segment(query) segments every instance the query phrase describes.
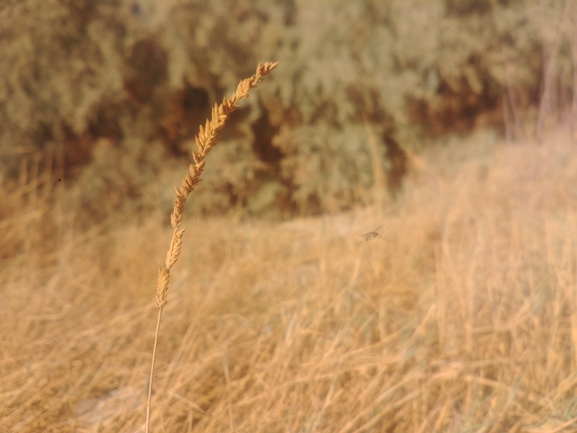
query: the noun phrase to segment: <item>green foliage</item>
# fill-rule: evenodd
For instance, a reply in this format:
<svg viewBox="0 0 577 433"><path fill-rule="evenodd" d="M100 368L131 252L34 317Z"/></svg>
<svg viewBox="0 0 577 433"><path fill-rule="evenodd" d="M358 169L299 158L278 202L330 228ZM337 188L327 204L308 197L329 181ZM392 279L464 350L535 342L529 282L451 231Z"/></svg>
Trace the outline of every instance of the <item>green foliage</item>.
<svg viewBox="0 0 577 433"><path fill-rule="evenodd" d="M346 208L355 203L368 201L366 191L370 190L373 179L371 168L370 152L367 140L367 133L364 126L348 126L338 132L325 123L312 126L300 126L291 130L288 134L278 136L274 144L282 148L284 157L280 165L280 175L284 182L292 186L294 191L291 199L300 206L303 211L337 210ZM383 154L381 161L386 162Z"/></svg>
<svg viewBox="0 0 577 433"><path fill-rule="evenodd" d="M69 175L94 163L94 148L102 137L108 140L120 155L134 155L133 143L163 142L168 154L183 156L190 151L189 141L207 116L211 105L233 90L239 79L249 75L258 61L280 60L279 68L236 115L207 165L206 179L195 200L195 210L202 213L223 212L239 206L256 215L286 215L297 210L312 212L341 209L368 201L375 182L374 166L402 173L394 159L389 160L391 139L401 142L401 147L416 146L431 137L491 128L503 131L504 118L521 125L524 118L544 126L546 114L558 118L572 102L574 34L571 24L575 9L563 2L528 0L495 1L315 0L232 0L163 2L155 1L102 0L98 2L69 2L62 0L24 0L0 6L0 91L0 167L14 171L18 166L16 154L54 151ZM369 150L368 123L380 139L377 155ZM128 175L116 157L105 169ZM546 96L538 119L527 117L541 102L544 91ZM156 164L146 157L139 164ZM373 157L383 158L375 166ZM136 197L144 193L134 188Z"/></svg>

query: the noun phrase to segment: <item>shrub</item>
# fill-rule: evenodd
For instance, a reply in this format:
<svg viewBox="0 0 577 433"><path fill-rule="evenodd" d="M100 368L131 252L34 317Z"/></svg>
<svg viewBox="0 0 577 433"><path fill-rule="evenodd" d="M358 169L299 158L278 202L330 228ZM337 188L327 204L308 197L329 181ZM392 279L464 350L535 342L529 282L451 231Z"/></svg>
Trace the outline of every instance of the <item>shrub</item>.
<svg viewBox="0 0 577 433"><path fill-rule="evenodd" d="M16 173L18 155L42 151L55 154L70 178L92 162L94 145L104 137L123 155L135 143L162 143L168 155L183 156L198 122L209 115L208 101L220 98L262 58L277 58L285 65L268 87L232 120L206 176L207 180L192 208L199 213L218 213L240 206L252 214L286 216L298 211L315 212L341 209L370 200L370 188L376 186L375 169L397 174L389 184L398 186L405 164L401 149L422 145L448 133L466 134L481 127L504 131L504 119L520 139L535 125L540 133L550 120L559 121L566 108L572 108L573 66L572 6L550 0L482 1L433 0L429 2L386 1L218 0L209 3L189 0L172 4L108 0L80 3L76 2L27 0L5 3L0 10L0 73L7 78L0 83L0 165ZM369 151L367 125L379 136L378 153ZM121 178L125 170L114 164L106 168L115 172L110 178ZM145 156L133 165L140 168L157 163ZM140 187L134 188L135 197L144 195Z"/></svg>

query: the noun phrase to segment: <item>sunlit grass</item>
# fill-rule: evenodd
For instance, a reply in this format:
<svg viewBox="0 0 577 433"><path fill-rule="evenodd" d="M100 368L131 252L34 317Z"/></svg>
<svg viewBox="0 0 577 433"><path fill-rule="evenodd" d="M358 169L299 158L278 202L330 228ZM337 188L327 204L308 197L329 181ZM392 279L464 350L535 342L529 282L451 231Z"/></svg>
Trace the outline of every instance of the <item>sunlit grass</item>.
<svg viewBox="0 0 577 433"><path fill-rule="evenodd" d="M154 431L217 431L274 432L297 431L356 432L366 431L441 432L571 432L577 427L576 390L577 344L577 159L568 139L540 146L481 144L454 145L421 155L423 163L408 181L403 196L383 209L367 208L336 215L271 224L255 221L236 224L229 219L197 219L188 224L182 255L171 276L171 291L163 318L152 417ZM163 259L162 249L170 232L161 215L153 215L128 228L115 226L113 221L85 232L62 226L51 248L42 248L43 221L52 219L55 205L34 221L33 210L21 203L22 209L11 209L10 227L15 234L0 266L0 287L5 298L0 308L2 349L0 403L0 425L18 432L49 431L142 431L153 330L155 265ZM365 242L360 236L380 226L379 236Z"/></svg>

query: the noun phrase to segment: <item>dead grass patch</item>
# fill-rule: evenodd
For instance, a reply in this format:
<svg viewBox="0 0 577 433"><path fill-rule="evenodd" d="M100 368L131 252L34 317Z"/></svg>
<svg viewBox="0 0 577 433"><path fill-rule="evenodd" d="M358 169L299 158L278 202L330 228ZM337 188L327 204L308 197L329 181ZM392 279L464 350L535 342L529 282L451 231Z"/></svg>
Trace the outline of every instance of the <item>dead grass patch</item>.
<svg viewBox="0 0 577 433"><path fill-rule="evenodd" d="M457 150L452 146L423 157L428 169L411 181L403 197L384 211L361 209L331 217L295 220L280 224L197 219L189 223L178 270L174 275L159 342L155 402L151 415L157 431L214 431L265 432L305 431L348 432L377 431L430 432L571 432L577 424L577 318L575 289L577 281L577 160L567 139L536 147L486 145L474 155L450 160ZM153 215L139 230L111 225L98 232L69 235L57 246L52 263L26 267L26 255L1 262L0 281L5 300L0 307L1 362L0 424L9 430L23 432L110 431L141 432L146 404L147 370L152 342L150 288L142 284L158 259L136 240L142 236L156 246L171 232L158 229L163 223ZM370 257L358 236L382 224L388 242L372 239ZM103 232L112 258L129 256L131 266L114 266L100 258Z"/></svg>

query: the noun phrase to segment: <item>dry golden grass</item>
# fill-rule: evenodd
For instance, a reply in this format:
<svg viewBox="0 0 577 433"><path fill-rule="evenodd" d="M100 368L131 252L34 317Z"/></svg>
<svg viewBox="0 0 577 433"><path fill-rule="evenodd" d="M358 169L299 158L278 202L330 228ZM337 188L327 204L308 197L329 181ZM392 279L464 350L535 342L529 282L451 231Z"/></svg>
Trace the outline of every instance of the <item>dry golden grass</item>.
<svg viewBox="0 0 577 433"><path fill-rule="evenodd" d="M152 391L157 345L163 309L167 302L170 275L170 271L180 256L185 229L180 228L186 202L189 195L202 181L201 176L204 171L206 157L210 151L219 141L219 131L224 127L229 115L237 108L239 100L246 99L249 95L249 91L253 88L279 64L277 63L267 62L258 65L255 73L249 78L242 80L239 84L235 93L227 98L219 105L215 104L212 110L211 119L207 120L205 126L200 125L200 132L195 138L197 147L192 153L194 164L190 164L189 171L182 180L180 189L175 188L175 196L173 210L170 216L170 221L173 231L164 266L159 267L156 297L156 304L158 311L157 322L153 347L146 415L145 429L146 433L150 431L150 418Z"/></svg>
<svg viewBox="0 0 577 433"><path fill-rule="evenodd" d="M410 181L403 197L383 210L362 209L330 217L296 220L282 224L236 223L226 219L196 220L189 223L178 268L173 275L159 342L152 421L155 431L180 432L228 431L247 432L323 431L328 432L574 432L577 426L577 160L571 140L561 137L543 146L455 145L420 156L425 165ZM49 211L62 218L57 241L47 250L35 241L0 261L0 332L1 348L0 431L28 432L139 432L143 429L153 331L150 325L155 313L150 301L154 269L171 229L160 229L164 215L151 215L139 225L118 228L113 222L79 233L66 224L71 214L55 212L59 204ZM49 212L38 217L24 204L7 223L24 236L36 239ZM360 235L383 224L383 237L370 240L370 255Z"/></svg>

